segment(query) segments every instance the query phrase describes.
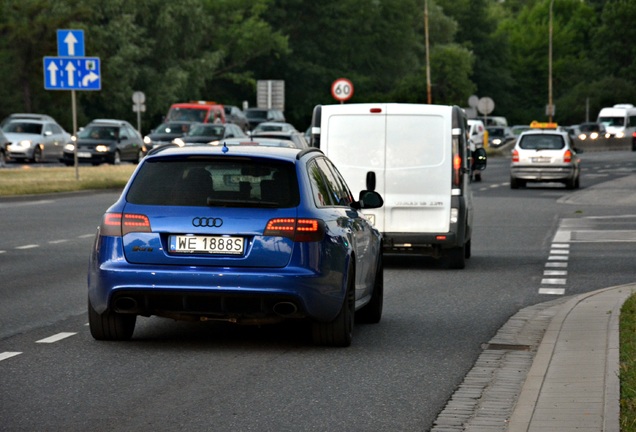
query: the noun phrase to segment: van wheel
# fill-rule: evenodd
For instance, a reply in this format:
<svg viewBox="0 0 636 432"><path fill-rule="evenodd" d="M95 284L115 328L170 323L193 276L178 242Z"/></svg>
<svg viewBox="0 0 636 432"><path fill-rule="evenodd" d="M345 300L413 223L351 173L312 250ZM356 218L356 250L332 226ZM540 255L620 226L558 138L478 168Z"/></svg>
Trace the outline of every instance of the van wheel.
<svg viewBox="0 0 636 432"><path fill-rule="evenodd" d="M510 185L511 189L518 189L520 185L517 179L513 177L511 177L510 180Z"/></svg>
<svg viewBox="0 0 636 432"><path fill-rule="evenodd" d="M384 278L383 273L383 264L381 252L377 264L374 282L374 286L370 301L356 313L356 321L372 324L380 323L383 307L383 282Z"/></svg>
<svg viewBox="0 0 636 432"><path fill-rule="evenodd" d="M444 258L446 262L446 267L452 269L465 269L466 248L465 244L460 247L449 249L445 252L445 256Z"/></svg>
<svg viewBox="0 0 636 432"><path fill-rule="evenodd" d="M340 311L334 320L326 323L322 322L314 322L312 327L313 344L320 345L338 347L347 347L351 345L352 340L355 311L355 278L353 265L349 264L347 279L347 291Z"/></svg>
<svg viewBox="0 0 636 432"><path fill-rule="evenodd" d="M91 334L95 340L122 341L131 339L136 323L136 315L132 314L121 314L108 310L101 314L97 313L94 309L89 298L88 302L89 324Z"/></svg>

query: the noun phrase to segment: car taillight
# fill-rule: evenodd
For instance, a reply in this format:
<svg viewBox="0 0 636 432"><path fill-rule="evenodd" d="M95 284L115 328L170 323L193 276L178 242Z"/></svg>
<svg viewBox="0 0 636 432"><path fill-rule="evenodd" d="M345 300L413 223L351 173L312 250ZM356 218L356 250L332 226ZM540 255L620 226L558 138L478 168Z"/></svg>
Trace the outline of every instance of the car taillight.
<svg viewBox="0 0 636 432"><path fill-rule="evenodd" d="M320 241L324 238L325 230L323 221L319 219L297 218L275 218L268 221L263 236L280 236L289 238L297 242L309 242Z"/></svg>
<svg viewBox="0 0 636 432"><path fill-rule="evenodd" d="M456 186L460 186L461 184L462 168L462 159L460 155L456 154L455 154L453 158L453 185Z"/></svg>
<svg viewBox="0 0 636 432"><path fill-rule="evenodd" d="M515 148L512 153L512 162L519 162L519 153Z"/></svg>
<svg viewBox="0 0 636 432"><path fill-rule="evenodd" d="M101 235L108 236L122 236L131 232L151 232L151 228L149 220L146 215L139 214L117 213L105 213L100 229Z"/></svg>
<svg viewBox="0 0 636 432"><path fill-rule="evenodd" d="M571 150L566 150L564 153L563 159L565 163L570 163L572 160L572 154Z"/></svg>

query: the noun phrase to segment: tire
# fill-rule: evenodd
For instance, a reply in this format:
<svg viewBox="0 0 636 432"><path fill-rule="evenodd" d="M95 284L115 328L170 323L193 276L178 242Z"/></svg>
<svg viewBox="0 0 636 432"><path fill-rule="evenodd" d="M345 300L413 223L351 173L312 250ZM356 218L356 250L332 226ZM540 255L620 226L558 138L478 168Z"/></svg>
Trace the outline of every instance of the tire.
<svg viewBox="0 0 636 432"><path fill-rule="evenodd" d="M462 246L450 249L447 250L444 257L446 263L445 267L452 269L465 269L466 249L466 244L463 244Z"/></svg>
<svg viewBox="0 0 636 432"><path fill-rule="evenodd" d="M353 265L350 264L347 273L347 291L341 308L337 316L333 321L325 323L323 322L313 322L312 331L313 341L315 345L338 347L347 347L351 345L353 333L353 328L355 312L355 277Z"/></svg>
<svg viewBox="0 0 636 432"><path fill-rule="evenodd" d="M475 175L475 181L477 182L481 182L482 180L481 173L479 172L478 171Z"/></svg>
<svg viewBox="0 0 636 432"><path fill-rule="evenodd" d="M136 161L135 162L136 164L140 163L143 158L144 158L144 154L143 150L139 150Z"/></svg>
<svg viewBox="0 0 636 432"><path fill-rule="evenodd" d="M89 325L91 334L95 340L114 341L123 341L130 340L134 331L136 320L136 315L132 314L120 314L108 310L102 314L97 313L92 306L89 299L88 303Z"/></svg>
<svg viewBox="0 0 636 432"><path fill-rule="evenodd" d="M43 161L42 150L40 147L35 147L31 161L31 162L36 163L40 163Z"/></svg>
<svg viewBox="0 0 636 432"><path fill-rule="evenodd" d="M471 241L473 240L470 240L466 243L465 248L465 253L464 255L466 259L469 259L471 256Z"/></svg>
<svg viewBox="0 0 636 432"><path fill-rule="evenodd" d="M511 189L518 189L520 185L517 179L513 177L511 177L510 180L510 185Z"/></svg>
<svg viewBox="0 0 636 432"><path fill-rule="evenodd" d="M383 260L381 252L378 261L374 281L374 286L370 301L358 311L356 313L355 321L372 324L380 323L383 307L383 283L384 279L383 270Z"/></svg>

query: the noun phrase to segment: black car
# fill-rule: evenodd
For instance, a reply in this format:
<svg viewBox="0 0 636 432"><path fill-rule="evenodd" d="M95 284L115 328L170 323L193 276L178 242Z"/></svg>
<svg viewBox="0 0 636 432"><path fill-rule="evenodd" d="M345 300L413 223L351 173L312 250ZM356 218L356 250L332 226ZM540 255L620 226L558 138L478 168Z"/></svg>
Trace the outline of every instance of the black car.
<svg viewBox="0 0 636 432"><path fill-rule="evenodd" d="M307 142L303 133L296 131L289 132L264 132L252 133L251 138L256 141L260 139L269 139L288 140L293 142L296 148L304 149L309 147L309 143Z"/></svg>
<svg viewBox="0 0 636 432"><path fill-rule="evenodd" d="M284 115L281 110L276 109L258 108L249 108L244 111L247 118L249 122L250 129L254 129L260 123L268 121L273 122L285 122L286 120Z"/></svg>
<svg viewBox="0 0 636 432"><path fill-rule="evenodd" d="M79 162L86 162L96 165L107 163L116 165L123 161L138 162L144 157L145 151L143 139L130 123L124 120L106 119L98 119L91 122L79 131L74 143L66 144L61 161L68 166L74 165L74 157L75 145L77 145L77 157Z"/></svg>
<svg viewBox="0 0 636 432"><path fill-rule="evenodd" d="M182 137L174 139L172 142L181 146L192 144L207 144L216 142L226 138L247 137L247 136L240 127L235 124L229 123L223 124L197 123L192 125L189 132Z"/></svg>
<svg viewBox="0 0 636 432"><path fill-rule="evenodd" d="M246 133L250 128L248 119L241 109L236 106L230 105L223 105L224 109L225 117L227 123L232 123L238 125Z"/></svg>
<svg viewBox="0 0 636 432"><path fill-rule="evenodd" d="M161 124L144 137L144 143L147 150L151 149L158 146L172 143L174 139L184 136L189 132L192 122L184 121L172 121Z"/></svg>

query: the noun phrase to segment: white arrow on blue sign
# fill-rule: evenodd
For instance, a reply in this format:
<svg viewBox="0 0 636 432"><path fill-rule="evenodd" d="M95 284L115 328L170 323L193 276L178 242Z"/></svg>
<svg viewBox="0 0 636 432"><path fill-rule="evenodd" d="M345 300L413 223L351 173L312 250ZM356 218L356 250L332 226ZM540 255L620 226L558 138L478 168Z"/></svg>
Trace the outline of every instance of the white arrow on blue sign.
<svg viewBox="0 0 636 432"><path fill-rule="evenodd" d="M44 86L46 90L101 90L101 82L100 61L100 57L44 57L43 61L44 65Z"/></svg>
<svg viewBox="0 0 636 432"><path fill-rule="evenodd" d="M71 30L57 29L57 36L58 56L63 57L82 57L85 55L84 32L83 30Z"/></svg>

